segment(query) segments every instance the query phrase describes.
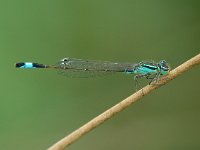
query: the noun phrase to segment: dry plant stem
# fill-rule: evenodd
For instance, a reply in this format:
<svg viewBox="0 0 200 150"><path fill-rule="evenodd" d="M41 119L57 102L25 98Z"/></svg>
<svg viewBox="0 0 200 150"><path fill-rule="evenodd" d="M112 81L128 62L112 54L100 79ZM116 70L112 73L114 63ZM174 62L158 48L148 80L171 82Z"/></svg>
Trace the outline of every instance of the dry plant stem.
<svg viewBox="0 0 200 150"><path fill-rule="evenodd" d="M55 144L51 147L50 146L49 150L62 150L71 144L90 131L107 120L123 110L129 106L133 103L137 101L154 90L169 82L169 81L173 79L192 68L197 65L200 64L200 54L197 55L179 66L170 72L168 76L163 77L159 80L157 84L153 85L148 85L143 88L143 90L140 90L136 92L132 95L128 97L109 109L104 112L81 127L62 139Z"/></svg>

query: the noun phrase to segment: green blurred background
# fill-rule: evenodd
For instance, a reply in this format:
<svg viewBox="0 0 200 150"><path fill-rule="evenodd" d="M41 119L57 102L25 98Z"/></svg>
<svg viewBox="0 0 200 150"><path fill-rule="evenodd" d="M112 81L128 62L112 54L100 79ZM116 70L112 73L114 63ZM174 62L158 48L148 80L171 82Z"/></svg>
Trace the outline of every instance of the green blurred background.
<svg viewBox="0 0 200 150"><path fill-rule="evenodd" d="M132 76L119 75L100 78L77 79L64 77L51 70L24 70L15 68L13 63L23 61L32 61L41 63L52 64L65 57L123 62L137 62L143 60L155 60L166 59L173 68L199 53L200 45L200 1L163 1L125 0L121 1L115 0L104 0L100 1L84 0L67 1L61 0L37 0L33 1L17 0L0 0L0 52L1 72L0 115L0 149L9 150L41 150L46 149L59 140L96 116L112 106L135 91L134 84ZM200 149L200 94L199 90L200 78L200 69L197 67L149 95L116 116L91 132L69 147L69 150L100 150L104 149L113 150L129 149L150 150L163 150L174 149L179 150Z"/></svg>

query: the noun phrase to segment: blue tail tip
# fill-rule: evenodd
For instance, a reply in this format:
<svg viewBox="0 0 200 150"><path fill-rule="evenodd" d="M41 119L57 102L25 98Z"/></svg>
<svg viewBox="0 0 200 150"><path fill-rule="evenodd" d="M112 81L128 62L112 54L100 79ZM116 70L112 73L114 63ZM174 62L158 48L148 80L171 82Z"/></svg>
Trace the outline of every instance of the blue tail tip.
<svg viewBox="0 0 200 150"><path fill-rule="evenodd" d="M26 65L25 64L24 62L18 62L20 63L16 63L15 66L17 68L21 68Z"/></svg>

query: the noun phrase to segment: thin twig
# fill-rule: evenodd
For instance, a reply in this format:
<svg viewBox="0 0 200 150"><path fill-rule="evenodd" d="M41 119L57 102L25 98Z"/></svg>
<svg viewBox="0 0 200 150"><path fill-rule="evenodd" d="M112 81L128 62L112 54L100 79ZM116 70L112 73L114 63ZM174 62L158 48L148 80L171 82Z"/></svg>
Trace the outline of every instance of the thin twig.
<svg viewBox="0 0 200 150"><path fill-rule="evenodd" d="M156 84L150 85L145 86L144 88L136 92L132 95L128 97L109 109L104 112L87 123L81 127L62 139L56 143L51 147L47 150L62 150L67 147L71 144L90 131L107 120L111 118L115 115L123 110L132 104L151 92L165 84L192 68L197 65L200 64L200 54L197 55L179 66L170 72L169 75L162 77Z"/></svg>

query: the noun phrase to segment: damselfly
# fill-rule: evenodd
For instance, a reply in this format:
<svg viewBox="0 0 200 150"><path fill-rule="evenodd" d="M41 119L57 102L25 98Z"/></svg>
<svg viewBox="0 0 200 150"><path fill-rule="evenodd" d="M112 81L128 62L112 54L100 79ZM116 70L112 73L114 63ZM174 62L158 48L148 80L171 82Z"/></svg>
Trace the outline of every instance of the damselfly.
<svg viewBox="0 0 200 150"><path fill-rule="evenodd" d="M161 75L167 75L170 70L170 66L169 65L165 60L161 60L161 61L157 63L153 62L149 62L129 63L117 63L106 61L102 61L86 60L71 58L65 58L61 60L56 64L54 65L47 65L38 63L28 62L20 62L15 64L16 68L42 68L55 69L59 70L60 73L66 76L75 77L89 77L102 75L106 74L121 73L130 74L134 75L134 79L137 85L137 79L140 78L145 78L151 81L149 83L153 81L158 80Z"/></svg>

